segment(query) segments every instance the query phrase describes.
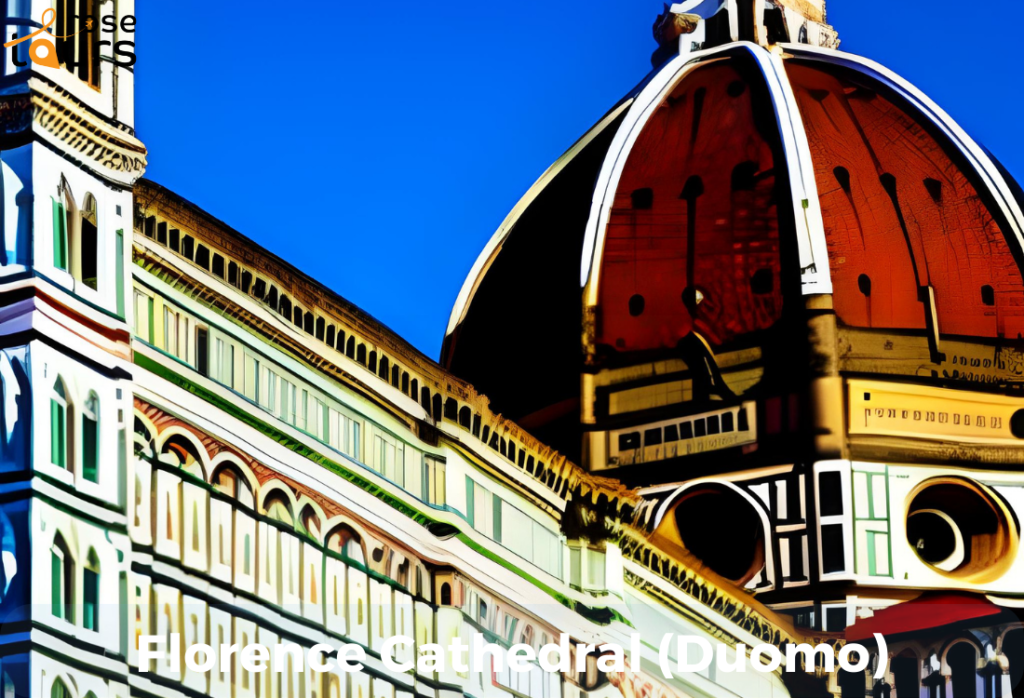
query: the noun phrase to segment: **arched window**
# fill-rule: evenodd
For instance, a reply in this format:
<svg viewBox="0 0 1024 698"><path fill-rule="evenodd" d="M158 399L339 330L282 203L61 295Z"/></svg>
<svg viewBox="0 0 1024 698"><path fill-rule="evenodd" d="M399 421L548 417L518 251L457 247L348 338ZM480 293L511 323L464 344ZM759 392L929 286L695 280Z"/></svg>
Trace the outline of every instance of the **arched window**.
<svg viewBox="0 0 1024 698"><path fill-rule="evenodd" d="M304 317L303 326L304 331L308 334L314 334L315 315L311 312L306 312Z"/></svg>
<svg viewBox="0 0 1024 698"><path fill-rule="evenodd" d="M328 345L333 347L335 345L336 327L332 324L327 326L326 332L325 341Z"/></svg>
<svg viewBox="0 0 1024 698"><path fill-rule="evenodd" d="M71 456L68 446L70 439L72 410L65 383L58 375L52 390L50 401L51 463L61 468L72 469Z"/></svg>
<svg viewBox="0 0 1024 698"><path fill-rule="evenodd" d="M296 306L293 313L293 324L301 329L303 321L304 313L300 307Z"/></svg>
<svg viewBox="0 0 1024 698"><path fill-rule="evenodd" d="M272 308L276 309L278 305L278 291L275 285L271 285L268 292L266 299L266 303Z"/></svg>
<svg viewBox="0 0 1024 698"><path fill-rule="evenodd" d="M228 281L231 285L238 286L239 282L238 266L236 262L232 261L228 261Z"/></svg>
<svg viewBox="0 0 1024 698"><path fill-rule="evenodd" d="M220 465L215 472L211 482L215 490L228 496L251 508L254 498L248 482L237 468L230 464L226 463Z"/></svg>
<svg viewBox="0 0 1024 698"><path fill-rule="evenodd" d="M470 408L467 406L463 406L459 411L459 416L458 421L461 426L467 429L471 428L472 417Z"/></svg>
<svg viewBox="0 0 1024 698"><path fill-rule="evenodd" d="M400 378L401 372L399 367L397 364L392 367L391 382L393 387L398 388L400 383Z"/></svg>
<svg viewBox="0 0 1024 698"><path fill-rule="evenodd" d="M405 394L410 394L410 378L408 372L402 372L401 379L401 391ZM415 391L413 391L413 395L415 395Z"/></svg>
<svg viewBox="0 0 1024 698"><path fill-rule="evenodd" d="M99 420L99 398L93 390L88 396L83 406L82 415L82 476L91 482L98 482L98 465L100 461Z"/></svg>
<svg viewBox="0 0 1024 698"><path fill-rule="evenodd" d="M98 618L99 605L98 603L99 591L100 569L98 557L94 549L90 548L83 572L83 626L88 630L99 631Z"/></svg>
<svg viewBox="0 0 1024 698"><path fill-rule="evenodd" d="M279 492L275 491L268 495L264 503L266 514L271 519L285 523L290 525L294 525L294 518L290 504L286 497Z"/></svg>
<svg viewBox="0 0 1024 698"><path fill-rule="evenodd" d="M290 298L283 294L280 296L278 308L279 314L287 320L292 318L292 306Z"/></svg>
<svg viewBox="0 0 1024 698"><path fill-rule="evenodd" d="M974 646L966 642L958 642L949 649L947 656L947 663L951 671L952 689L952 695L956 698L978 698L978 677L977 673L978 655Z"/></svg>
<svg viewBox="0 0 1024 698"><path fill-rule="evenodd" d="M87 194L81 215L80 226L80 243L78 251L79 257L76 265L73 258L73 269L77 267L76 278L85 285L94 290L98 289L98 262L99 248L96 199L91 194Z"/></svg>
<svg viewBox="0 0 1024 698"><path fill-rule="evenodd" d="M443 414L443 403L442 396L438 393L433 395L432 401L433 409L433 417L435 421L441 421Z"/></svg>
<svg viewBox="0 0 1024 698"><path fill-rule="evenodd" d="M458 411L458 402L453 398L447 398L444 405L444 418L453 421L457 421Z"/></svg>
<svg viewBox="0 0 1024 698"><path fill-rule="evenodd" d="M181 434L174 434L167 439L161 450L161 454L174 456L179 467L195 476L205 480L201 456L195 444Z"/></svg>
<svg viewBox="0 0 1024 698"><path fill-rule="evenodd" d="M57 677L53 682L50 694L50 698L71 698L71 694L63 680Z"/></svg>
<svg viewBox="0 0 1024 698"><path fill-rule="evenodd" d="M368 368L372 373L376 373L377 363L377 355L376 351L371 351L369 354L368 364Z"/></svg>
<svg viewBox="0 0 1024 698"><path fill-rule="evenodd" d="M891 660L890 667L894 677L895 698L920 698L920 667L918 659L911 650L905 650Z"/></svg>
<svg viewBox="0 0 1024 698"><path fill-rule="evenodd" d="M364 365L365 367L367 361L366 356L366 348L364 344L359 344L356 350L356 361Z"/></svg>
<svg viewBox="0 0 1024 698"><path fill-rule="evenodd" d="M349 336L346 345L345 353L348 358L355 359L356 355L356 345L354 336Z"/></svg>
<svg viewBox="0 0 1024 698"><path fill-rule="evenodd" d="M309 504L303 507L300 519L303 528L308 535L319 543L321 539L321 522L320 518Z"/></svg>
<svg viewBox="0 0 1024 698"><path fill-rule="evenodd" d="M420 400L421 398L421 406L429 413L431 410L431 397L429 389L427 387L423 387L421 391Z"/></svg>
<svg viewBox="0 0 1024 698"><path fill-rule="evenodd" d="M452 605L452 589L450 583L446 582L441 584L440 595L440 605L444 606L448 606Z"/></svg>
<svg viewBox="0 0 1024 698"><path fill-rule="evenodd" d="M74 622L73 612L74 588L74 561L69 549L63 537L57 532L51 550L51 611L55 617Z"/></svg>
<svg viewBox="0 0 1024 698"><path fill-rule="evenodd" d="M350 560L361 564L365 564L365 556L359 535L349 525L341 524L334 529L328 537L327 542L328 549L342 555Z"/></svg>
<svg viewBox="0 0 1024 698"><path fill-rule="evenodd" d="M315 333L316 338L321 341L324 341L325 337L325 329L326 325L325 320L323 317L316 318Z"/></svg>
<svg viewBox="0 0 1024 698"><path fill-rule="evenodd" d="M379 377L387 381L389 377L390 367L390 362L387 357L382 355L380 359L379 365L379 369L378 373Z"/></svg>

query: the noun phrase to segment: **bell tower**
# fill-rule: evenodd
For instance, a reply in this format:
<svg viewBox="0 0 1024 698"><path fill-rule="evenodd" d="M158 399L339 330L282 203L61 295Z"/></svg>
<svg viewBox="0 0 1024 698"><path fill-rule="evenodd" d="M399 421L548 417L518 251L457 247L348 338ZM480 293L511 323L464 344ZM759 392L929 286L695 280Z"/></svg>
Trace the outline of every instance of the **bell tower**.
<svg viewBox="0 0 1024 698"><path fill-rule="evenodd" d="M0 238L0 470L8 495L0 506L0 635L6 644L16 635L32 636L0 661L0 692L7 696L69 695L68 666L87 667L93 687L77 684L78 695L128 696L127 685L119 683L127 673L128 636L123 632L129 554L125 514L128 497L127 459L133 398L130 342L133 185L144 173L147 150L135 135L133 102L135 9L133 0L13 0L5 4L3 73L0 94ZM74 647L56 654L44 648Z"/></svg>

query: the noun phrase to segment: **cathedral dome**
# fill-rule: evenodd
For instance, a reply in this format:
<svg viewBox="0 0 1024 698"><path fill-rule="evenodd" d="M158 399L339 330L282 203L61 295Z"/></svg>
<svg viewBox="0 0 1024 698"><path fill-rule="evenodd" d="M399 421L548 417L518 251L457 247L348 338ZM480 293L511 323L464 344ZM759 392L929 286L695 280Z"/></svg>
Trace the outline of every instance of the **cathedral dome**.
<svg viewBox="0 0 1024 698"><path fill-rule="evenodd" d="M708 362L707 375L682 390L714 392L724 366L704 356L729 355L734 365L770 364L787 343L766 346L794 312L806 313L808 297L831 296L831 308L841 326L916 334L927 339L931 373L956 359L943 350L944 338L1014 342L1024 336L1024 284L1021 267L1023 218L1018 187L996 161L920 91L892 72L862 57L805 44L727 41L716 47L680 52L664 62L549 169L514 208L482 252L460 291L447 328L441 362L489 396L494 407L572 455L578 453L581 425L616 412L595 386L580 402L590 377L603 370L644 365L648 376L659 374L659 362L681 357L687 367ZM748 394L771 375L767 368L727 381L729 396Z"/></svg>

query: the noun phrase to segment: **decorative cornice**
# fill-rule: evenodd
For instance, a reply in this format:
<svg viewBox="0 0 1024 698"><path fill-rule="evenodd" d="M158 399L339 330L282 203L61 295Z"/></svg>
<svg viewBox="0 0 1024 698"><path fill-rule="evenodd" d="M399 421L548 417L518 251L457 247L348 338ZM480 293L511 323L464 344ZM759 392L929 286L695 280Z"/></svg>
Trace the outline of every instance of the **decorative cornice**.
<svg viewBox="0 0 1024 698"><path fill-rule="evenodd" d="M28 82L28 91L0 96L0 130L5 141L27 142L34 134L53 145L67 150L69 156L80 161L82 165L104 178L119 184L129 186L142 176L145 170L147 150L128 127L112 121L90 109L67 90L43 78L33 77Z"/></svg>
<svg viewBox="0 0 1024 698"><path fill-rule="evenodd" d="M649 543L641 534L629 527L620 529L619 545L623 558L653 573L704 607L724 618L762 642L776 646L784 653L786 645L806 643L831 645L836 651L845 643L839 634L822 633L811 637L802 635L800 631L770 610L755 601L744 590L727 588L698 573ZM716 639L733 647L742 642L733 633L702 618L688 609L662 587L650 579L625 569L626 583L701 624L706 632ZM822 667L816 667L816 674L820 677L826 675Z"/></svg>

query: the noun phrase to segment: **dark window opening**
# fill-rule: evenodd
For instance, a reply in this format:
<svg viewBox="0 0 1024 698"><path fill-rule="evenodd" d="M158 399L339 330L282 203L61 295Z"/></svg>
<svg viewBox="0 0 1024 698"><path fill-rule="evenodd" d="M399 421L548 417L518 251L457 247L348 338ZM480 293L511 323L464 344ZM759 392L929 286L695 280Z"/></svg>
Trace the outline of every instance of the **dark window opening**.
<svg viewBox="0 0 1024 698"><path fill-rule="evenodd" d="M842 482L841 475L838 471L821 472L819 479L819 503L821 516L827 516L842 515L843 511Z"/></svg>
<svg viewBox="0 0 1024 698"><path fill-rule="evenodd" d="M620 451L634 450L640 447L640 432L629 432L631 433L620 434L618 440L618 447Z"/></svg>
<svg viewBox="0 0 1024 698"><path fill-rule="evenodd" d="M172 228L169 232L169 248L178 253L180 244L180 230Z"/></svg>
<svg viewBox="0 0 1024 698"><path fill-rule="evenodd" d="M680 539L687 550L718 574L741 585L753 579L765 564L765 541L762 521L755 506L739 493L722 485L695 486L680 496L672 510ZM714 526L709 525L708 521L716 521Z"/></svg>
<svg viewBox="0 0 1024 698"><path fill-rule="evenodd" d="M453 421L457 421L458 414L458 402L453 398L446 398L444 405L444 418Z"/></svg>
<svg viewBox="0 0 1024 698"><path fill-rule="evenodd" d="M204 376L209 376L208 367L208 333L206 328L198 327L196 330L196 365L197 371Z"/></svg>
<svg viewBox="0 0 1024 698"><path fill-rule="evenodd" d="M84 284L94 290L98 289L98 234L95 222L88 218L83 218L81 222L81 238L82 242L81 253L81 279Z"/></svg>
<svg viewBox="0 0 1024 698"><path fill-rule="evenodd" d="M729 433L734 431L734 415L731 411L721 416L721 427L722 433Z"/></svg>
<svg viewBox="0 0 1024 698"><path fill-rule="evenodd" d="M641 188L633 191L631 195L632 208L635 210L648 210L653 208L654 196L653 188Z"/></svg>
<svg viewBox="0 0 1024 698"><path fill-rule="evenodd" d="M225 261L222 255L215 253L213 254L212 270L213 274L221 278L225 278Z"/></svg>
<svg viewBox="0 0 1024 698"><path fill-rule="evenodd" d="M644 436L644 442L645 446L650 446L661 445L662 441L662 432L661 428L645 429Z"/></svg>
<svg viewBox="0 0 1024 698"><path fill-rule="evenodd" d="M335 326L332 324L327 326L325 337L325 341L328 345L333 347L335 344L336 330Z"/></svg>
<svg viewBox="0 0 1024 698"><path fill-rule="evenodd" d="M842 572L845 568L845 550L842 524L829 524L821 527L822 570L824 574Z"/></svg>
<svg viewBox="0 0 1024 698"><path fill-rule="evenodd" d="M186 234L182 241L182 250L181 254L185 257L191 260L194 257L195 241L193 237Z"/></svg>
<svg viewBox="0 0 1024 698"><path fill-rule="evenodd" d="M315 331L315 337L319 340L324 341L325 337L326 325L325 319L321 317L316 318Z"/></svg>
<svg viewBox="0 0 1024 698"><path fill-rule="evenodd" d="M995 306L995 296L993 287L990 285L983 285L981 288L981 293L982 303L987 306Z"/></svg>
<svg viewBox="0 0 1024 698"><path fill-rule="evenodd" d="M160 222L157 226L157 230L156 239L159 244L166 246L168 238L168 226L166 222Z"/></svg>
<svg viewBox="0 0 1024 698"><path fill-rule="evenodd" d="M204 244L198 244L196 249L195 260L194 260L197 265L206 270L209 270L210 264L210 250Z"/></svg>

